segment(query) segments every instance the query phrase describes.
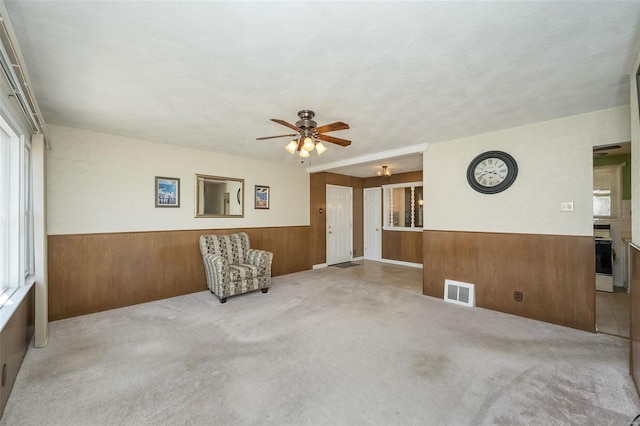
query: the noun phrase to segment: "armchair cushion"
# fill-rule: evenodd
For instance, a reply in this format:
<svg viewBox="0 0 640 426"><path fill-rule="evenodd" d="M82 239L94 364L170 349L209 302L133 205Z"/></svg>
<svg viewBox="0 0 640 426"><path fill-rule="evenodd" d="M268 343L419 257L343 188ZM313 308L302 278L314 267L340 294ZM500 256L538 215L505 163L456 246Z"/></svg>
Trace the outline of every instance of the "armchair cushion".
<svg viewBox="0 0 640 426"><path fill-rule="evenodd" d="M229 265L230 271L230 281L240 281L253 278L258 277L258 267L251 265L243 264L238 265Z"/></svg>

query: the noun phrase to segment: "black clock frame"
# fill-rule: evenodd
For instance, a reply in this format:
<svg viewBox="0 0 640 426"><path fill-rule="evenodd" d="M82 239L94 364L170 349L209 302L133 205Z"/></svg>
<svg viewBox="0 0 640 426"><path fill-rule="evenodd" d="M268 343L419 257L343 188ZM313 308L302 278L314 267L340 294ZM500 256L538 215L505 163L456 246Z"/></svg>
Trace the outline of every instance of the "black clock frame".
<svg viewBox="0 0 640 426"><path fill-rule="evenodd" d="M475 190L483 194L494 194L499 193L509 188L514 182L517 176L518 170L517 164L514 158L510 155L501 151L487 151L475 157L470 163L467 170L467 179L470 186ZM508 169L507 175L504 181L497 185L492 187L484 186L477 182L474 175L476 166L487 158L497 158L503 161L507 165Z"/></svg>

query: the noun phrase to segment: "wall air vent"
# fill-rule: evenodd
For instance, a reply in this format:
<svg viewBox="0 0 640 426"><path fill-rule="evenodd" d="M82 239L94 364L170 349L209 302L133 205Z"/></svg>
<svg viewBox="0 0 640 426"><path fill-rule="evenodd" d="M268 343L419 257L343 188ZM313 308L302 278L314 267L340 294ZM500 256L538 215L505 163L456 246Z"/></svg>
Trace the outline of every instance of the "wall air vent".
<svg viewBox="0 0 640 426"><path fill-rule="evenodd" d="M474 284L446 279L445 281L444 296L444 301L471 307L475 307L475 297Z"/></svg>

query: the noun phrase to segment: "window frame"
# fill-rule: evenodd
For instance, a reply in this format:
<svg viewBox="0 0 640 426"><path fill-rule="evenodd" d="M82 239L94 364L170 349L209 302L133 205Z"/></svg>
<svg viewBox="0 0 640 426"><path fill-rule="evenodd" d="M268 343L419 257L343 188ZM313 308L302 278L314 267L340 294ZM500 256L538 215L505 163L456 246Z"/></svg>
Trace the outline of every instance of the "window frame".
<svg viewBox="0 0 640 426"><path fill-rule="evenodd" d="M7 277L0 282L0 311L18 289L33 282L35 274L35 247L33 211L33 166L31 156L31 146L22 127L14 123L4 105L0 105L0 128L5 135L0 142L7 145L9 164L0 164L0 169L5 168L8 173L8 197L4 199L0 198L0 207L7 212L7 221L8 231L5 236L0 236L7 239L0 242L8 247L8 253L3 253L0 249L0 256L4 256L7 267ZM26 213L31 217L31 243L25 233L28 226ZM30 207L30 212L26 211L27 202ZM24 167L27 161L29 167ZM30 271L25 271L28 265ZM31 264L27 265L30 257Z"/></svg>
<svg viewBox="0 0 640 426"><path fill-rule="evenodd" d="M422 225L415 225L418 221L415 215L415 211L416 205L420 205L419 200L415 200L416 188L422 188L422 201L424 201L424 186L423 182L408 182L404 183L382 185L383 193L383 230L390 231L419 232L423 232L424 220L424 204L422 204ZM411 222L412 226L408 227L395 226L391 224L392 216L390 213L393 205L393 201L392 190L399 188L411 188L411 200L410 204L411 212Z"/></svg>
<svg viewBox="0 0 640 426"><path fill-rule="evenodd" d="M610 189L609 197L610 201L610 215L598 215L593 209L593 217L597 219L616 219L620 217L621 211L621 205L623 188L622 175L622 169L626 163L621 164L617 164L597 166L593 167L593 185L592 196L594 200L597 195L596 192L601 188L596 188L595 179L597 174L609 175Z"/></svg>
<svg viewBox="0 0 640 426"><path fill-rule="evenodd" d="M35 243L34 220L33 173L33 168L31 143L24 137L22 151L23 155L22 164L23 169L21 174L23 189L23 198L22 202L23 210L24 231L22 232L23 242L23 268L25 279L31 276L35 275Z"/></svg>

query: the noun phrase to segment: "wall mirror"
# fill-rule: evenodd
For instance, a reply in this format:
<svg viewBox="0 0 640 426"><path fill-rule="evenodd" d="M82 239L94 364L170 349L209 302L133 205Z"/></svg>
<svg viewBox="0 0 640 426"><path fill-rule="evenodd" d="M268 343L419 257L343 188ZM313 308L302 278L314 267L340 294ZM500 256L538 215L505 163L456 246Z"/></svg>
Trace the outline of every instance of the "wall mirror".
<svg viewBox="0 0 640 426"><path fill-rule="evenodd" d="M195 181L196 217L244 217L244 179L222 177L196 174Z"/></svg>

